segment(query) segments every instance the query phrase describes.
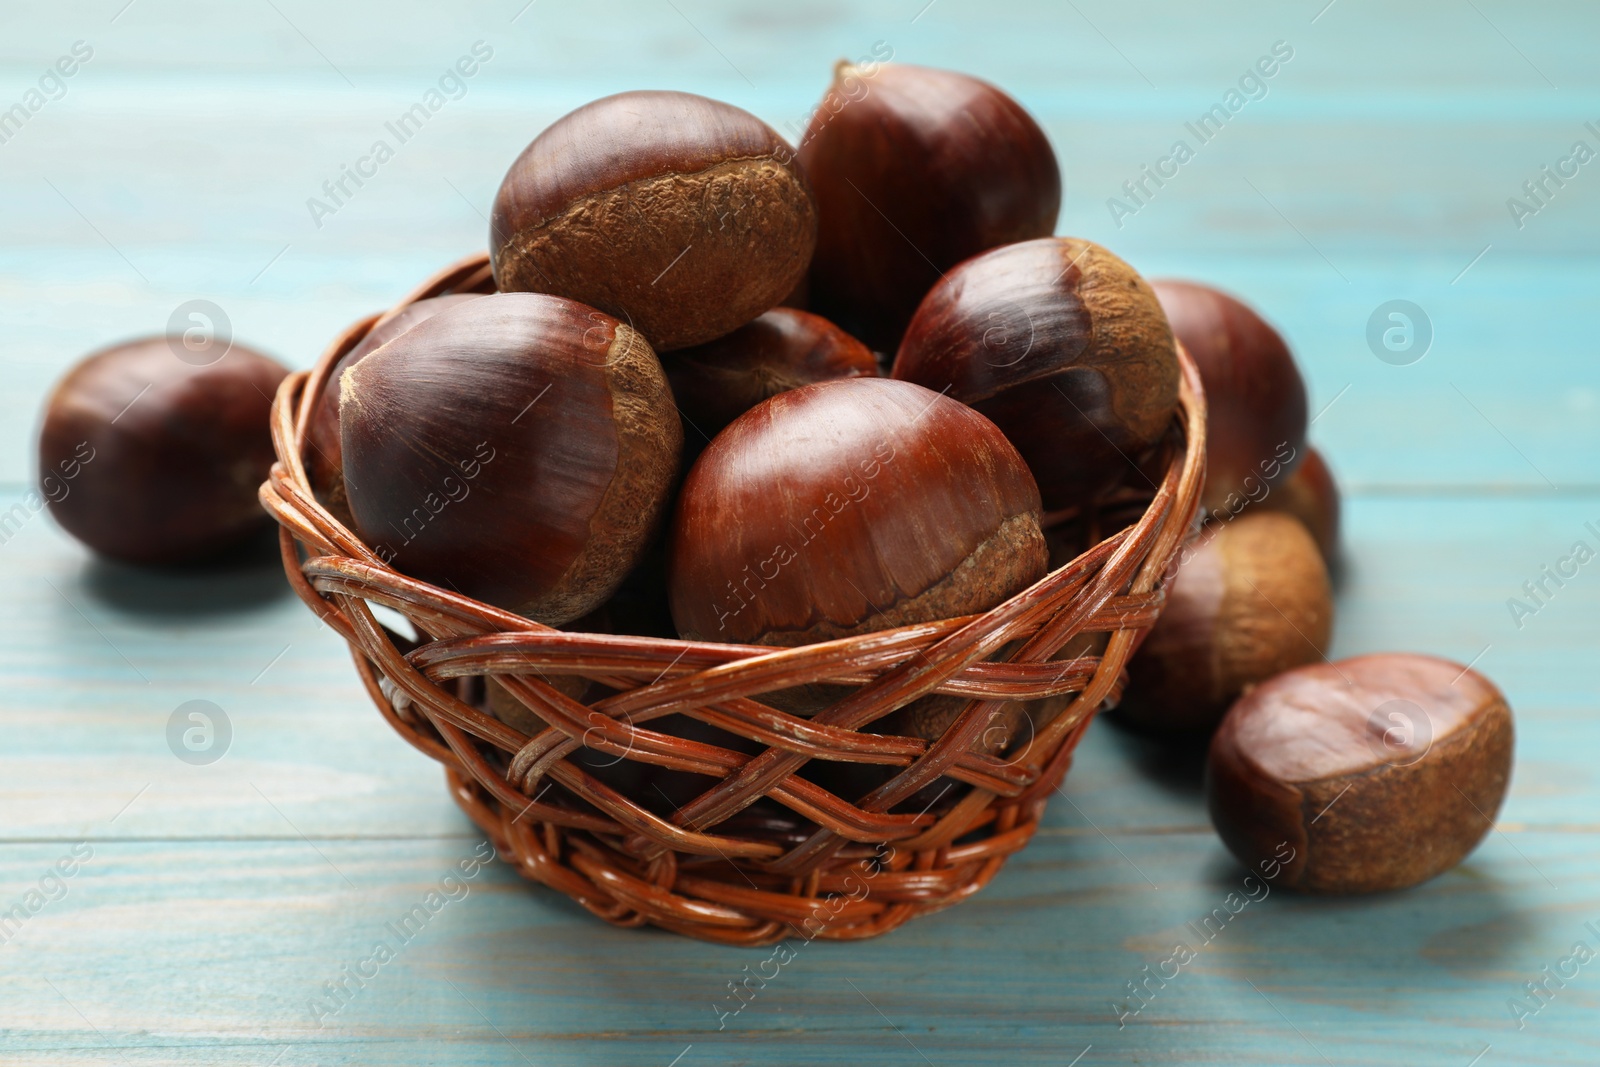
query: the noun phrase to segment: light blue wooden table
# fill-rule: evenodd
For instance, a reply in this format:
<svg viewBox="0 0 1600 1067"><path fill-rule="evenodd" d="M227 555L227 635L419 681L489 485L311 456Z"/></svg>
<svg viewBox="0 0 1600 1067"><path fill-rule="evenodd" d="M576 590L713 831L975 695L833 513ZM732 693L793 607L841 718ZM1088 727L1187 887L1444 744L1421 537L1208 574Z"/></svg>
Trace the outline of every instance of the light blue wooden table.
<svg viewBox="0 0 1600 1067"><path fill-rule="evenodd" d="M1068 185L1060 229L1106 243L1148 273L1204 277L1251 297L1285 330L1303 363L1318 416L1312 431L1348 490L1347 576L1340 596L1335 654L1409 648L1475 662L1507 691L1519 719L1516 779L1496 830L1463 866L1412 892L1348 901L1273 895L1247 908L1138 1014L1119 1022L1113 1004L1243 877L1209 830L1193 767L1097 722L1040 837L973 901L867 944L810 944L737 1015L725 1017L727 985L767 954L713 947L662 933L614 930L496 866L444 883L480 840L446 796L439 769L393 736L360 692L343 646L294 600L273 570L165 580L96 562L26 506L0 545L0 908L26 907L0 947L0 1064L925 1064L1593 1064L1600 1061L1600 959L1587 964L1518 1023L1509 1006L1583 942L1600 951L1600 562L1587 565L1519 627L1506 604L1600 520L1600 376L1594 314L1600 271L1600 162L1587 163L1515 218L1506 202L1583 140L1600 150L1600 18L1591 2L1301 0L1291 3L909 0L882 3L514 0L468 4L7 0L0 7L0 111L20 102L73 46L92 51L0 145L0 514L24 499L39 407L48 385L86 349L162 327L185 300L215 301L240 337L305 367L335 331L486 240L485 211L507 162L547 122L586 99L627 88L672 87L728 98L793 136L837 60L887 44L901 60L957 67L1000 81L1040 117L1057 147ZM355 196L316 221L306 205L479 40L493 57ZM1164 188L1117 221L1106 205L1280 40L1294 56ZM404 949L333 1012L325 993L401 916L443 884L449 900ZM175 759L165 737L174 708L195 698L217 703L232 727L225 757L200 767ZM1391 299L1422 307L1433 337L1420 361L1381 361L1365 340L1369 317Z"/></svg>

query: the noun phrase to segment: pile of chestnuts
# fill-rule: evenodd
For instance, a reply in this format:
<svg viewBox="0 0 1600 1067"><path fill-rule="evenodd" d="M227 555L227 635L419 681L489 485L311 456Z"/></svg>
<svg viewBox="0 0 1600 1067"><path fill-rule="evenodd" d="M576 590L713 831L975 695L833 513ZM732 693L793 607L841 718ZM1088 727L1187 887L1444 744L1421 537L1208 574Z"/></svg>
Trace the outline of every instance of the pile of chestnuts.
<svg viewBox="0 0 1600 1067"><path fill-rule="evenodd" d="M1209 739L1204 784L1212 818L1226 845L1247 865L1291 853L1280 884L1312 892L1349 893L1401 889L1431 878L1460 862L1486 834L1509 786L1513 732L1509 706L1492 682L1461 665L1422 655L1381 653L1330 663L1334 581L1340 561L1338 490L1323 456L1306 442L1308 397L1289 346L1256 311L1229 294L1189 281L1152 282L1174 333L1196 363L1208 400L1207 479L1199 534L1186 545L1167 584L1167 606L1129 665L1130 681L1115 717L1127 726L1171 744Z"/></svg>
<svg viewBox="0 0 1600 1067"><path fill-rule="evenodd" d="M421 299L383 316L337 363L311 409L303 459L318 501L397 571L555 627L788 647L982 612L1011 598L1105 533L1113 501L1147 497L1170 447L1182 345L1197 364L1210 406L1204 520L1169 579L1166 610L1131 663L1120 721L1163 738L1213 737L1209 802L1225 841L1246 863L1290 840L1300 857L1288 881L1314 890L1368 890L1414 883L1454 864L1483 833L1439 785L1465 781L1480 815L1498 808L1509 772L1512 729L1504 700L1484 678L1440 686L1450 665L1419 657L1374 657L1328 665L1339 528L1339 495L1323 458L1307 445L1307 391L1286 342L1259 314L1232 296L1189 281L1148 281L1104 246L1055 233L1062 181L1042 128L1004 91L967 75L907 65L844 65L796 151L759 118L728 104L680 92L624 92L580 107L542 131L509 167L493 203L489 253L497 292ZM40 444L41 471L52 472L85 441L97 457L55 513L61 525L102 554L143 564L181 561L223 549L263 522L254 495L271 459L266 408L284 368L241 347L204 369L184 365L160 338L98 353L73 371L52 396ZM871 727L937 739L965 701L934 695ZM639 802L677 805L710 781L611 760L596 776L655 775ZM995 754L1045 722L1060 702L1015 703L973 746ZM504 685L488 684L481 705L525 733L543 725ZM1385 749L1389 719L1366 714L1404 705L1432 745ZM765 698L792 713L813 714L840 694L802 686ZM744 741L679 716L652 727L738 749ZM886 780L885 768L862 768L827 785L857 794ZM1305 814L1344 784L1343 810L1313 827ZM561 679L568 696L596 699L594 683Z"/></svg>

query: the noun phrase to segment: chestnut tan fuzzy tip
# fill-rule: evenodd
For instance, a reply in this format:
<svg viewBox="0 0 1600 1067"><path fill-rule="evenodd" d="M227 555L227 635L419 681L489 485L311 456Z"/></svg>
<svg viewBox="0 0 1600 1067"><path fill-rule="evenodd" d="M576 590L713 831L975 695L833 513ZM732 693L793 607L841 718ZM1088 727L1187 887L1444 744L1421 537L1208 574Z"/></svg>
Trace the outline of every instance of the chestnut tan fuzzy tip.
<svg viewBox="0 0 1600 1067"><path fill-rule="evenodd" d="M730 159L694 173L674 173L638 180L576 199L564 212L512 236L498 252L494 271L503 289L559 294L586 303L633 325L658 350L682 348L716 339L749 321L781 301L805 275L816 240L817 218L812 195L798 171L773 156Z"/></svg>
<svg viewBox="0 0 1600 1067"><path fill-rule="evenodd" d="M1314 541L1304 525L1287 514L1264 512L1239 518L1221 529L1218 538L1224 586L1217 619L1217 676L1223 693L1236 693L1251 684L1291 668L1322 659L1329 645L1333 621L1331 590L1326 567Z"/></svg>
<svg viewBox="0 0 1600 1067"><path fill-rule="evenodd" d="M582 552L544 597L522 606L519 613L558 626L584 614L612 594L637 561L637 553L626 548L649 543L663 520L682 450L682 426L660 363L641 334L621 323L605 355L605 370L610 380L619 448L616 473L590 522L591 533Z"/></svg>
<svg viewBox="0 0 1600 1067"><path fill-rule="evenodd" d="M1039 523L1039 512L1007 517L993 534L979 543L946 577L915 596L882 608L855 626L842 627L826 622L802 631L772 631L757 637L757 644L792 647L891 628L987 611L1046 575L1049 554Z"/></svg>
<svg viewBox="0 0 1600 1067"><path fill-rule="evenodd" d="M1515 735L1509 706L1501 699L1485 706L1471 726L1441 739L1427 757L1411 764L1383 766L1364 777L1355 789L1346 778L1307 783L1301 787L1302 810L1328 814L1320 819L1311 814L1307 836L1308 862L1296 870L1295 888L1323 893L1364 893L1409 887L1428 880L1459 863L1488 833L1509 781Z"/></svg>
<svg viewBox="0 0 1600 1067"><path fill-rule="evenodd" d="M1167 426L1178 399L1179 375L1175 338L1152 286L1128 264L1099 244L1065 236L1063 256L1083 275L1078 291L1094 325L1093 364L1115 369L1120 388L1112 395L1117 412L1132 435L1140 441L1154 441Z"/></svg>

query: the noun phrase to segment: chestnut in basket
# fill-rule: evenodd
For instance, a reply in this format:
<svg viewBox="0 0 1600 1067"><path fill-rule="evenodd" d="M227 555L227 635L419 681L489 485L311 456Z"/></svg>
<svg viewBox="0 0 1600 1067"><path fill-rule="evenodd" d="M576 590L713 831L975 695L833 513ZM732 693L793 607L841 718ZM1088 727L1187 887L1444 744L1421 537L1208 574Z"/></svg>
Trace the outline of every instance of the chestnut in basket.
<svg viewBox="0 0 1600 1067"><path fill-rule="evenodd" d="M685 639L792 646L987 610L1045 575L1046 558L1037 488L1017 452L993 424L965 405L910 383L870 377L820 382L776 395L742 415L711 443L687 476L673 522L669 577L673 617Z"/></svg>
<svg viewBox="0 0 1600 1067"><path fill-rule="evenodd" d="M811 272L810 306L875 348L892 354L918 303L946 270L989 248L1052 234L1060 207L1061 181L1056 159L1042 130L1019 104L995 86L961 73L900 64L858 66L843 62L800 143L799 156L816 192L821 224Z"/></svg>
<svg viewBox="0 0 1600 1067"><path fill-rule="evenodd" d="M342 455L338 418L339 384L343 371L379 347L441 311L465 301L478 298L481 294L462 293L420 300L392 311L378 320L364 337L336 363L312 412L306 436L309 449L305 456L307 474L317 498L345 525L353 525L353 518L349 513L343 480Z"/></svg>
<svg viewBox="0 0 1600 1067"><path fill-rule="evenodd" d="M1206 787L1211 815L1225 844L1246 865L1281 863L1281 885L1332 894L1401 889L1423 882L1459 863L1487 833L1504 797L1510 776L1514 730L1505 696L1483 675L1448 660L1413 654L1378 654L1297 668L1258 686L1231 708L1210 744Z"/></svg>
<svg viewBox="0 0 1600 1067"><path fill-rule="evenodd" d="M1127 477L1138 478L1134 464L1168 429L1178 398L1179 369L1173 335L1152 289L1129 265L1096 243L1060 236L1013 244L984 253L951 270L924 298L901 341L892 376L943 391L977 409L997 424L1029 464L1048 512L1076 506Z"/></svg>
<svg viewBox="0 0 1600 1067"><path fill-rule="evenodd" d="M1263 506L1292 515L1301 521L1310 531L1330 568L1337 559L1340 527L1340 499L1336 483L1321 453L1314 448L1307 448L1301 462L1292 475L1263 501Z"/></svg>
<svg viewBox="0 0 1600 1067"><path fill-rule="evenodd" d="M1204 386L1209 410L1207 432L1207 479L1201 503L1208 511L1237 513L1251 500L1260 500L1288 478L1301 459L1307 425L1307 394L1301 375L1283 338L1248 305L1214 288L1188 281L1158 280L1151 283L1175 335L1194 360Z"/></svg>
<svg viewBox="0 0 1600 1067"><path fill-rule="evenodd" d="M120 344L93 353L68 372L48 399L39 444L39 476L50 512L66 531L103 556L136 564L181 564L224 552L272 523L256 496L274 460L269 421L271 399L288 370L274 360L234 342L216 361L199 366L178 357L178 339L155 337Z"/></svg>
<svg viewBox="0 0 1600 1067"><path fill-rule="evenodd" d="M1188 549L1168 586L1166 607L1129 665L1129 685L1116 712L1120 719L1152 732L1176 736L1210 731L1241 692L1282 671L1322 659L1331 637L1333 607L1326 567L1309 532L1293 517L1276 512L1251 512L1210 530Z"/></svg>
<svg viewBox="0 0 1600 1067"><path fill-rule="evenodd" d="M587 104L553 123L516 159L502 182L493 207L490 244L495 277L502 290L552 293L587 303L632 325L659 351L695 345L726 334L775 305L793 291L809 264L816 238L816 209L810 187L784 139L759 119L731 105L680 92L649 91L618 94Z"/></svg>
<svg viewBox="0 0 1600 1067"><path fill-rule="evenodd" d="M374 551L404 573L553 625L576 619L607 599L643 554L662 517L678 465L682 430L661 366L644 338L624 323L575 301L551 295L497 294L456 305L420 323L345 370L341 384L340 421L345 482L357 530Z"/></svg>
<svg viewBox="0 0 1600 1067"><path fill-rule="evenodd" d="M813 382L837 378L879 376L875 356L866 346L821 316L781 306L771 310L732 333L704 345L674 353L664 366L677 404L691 428L710 438L755 404L777 393Z"/></svg>

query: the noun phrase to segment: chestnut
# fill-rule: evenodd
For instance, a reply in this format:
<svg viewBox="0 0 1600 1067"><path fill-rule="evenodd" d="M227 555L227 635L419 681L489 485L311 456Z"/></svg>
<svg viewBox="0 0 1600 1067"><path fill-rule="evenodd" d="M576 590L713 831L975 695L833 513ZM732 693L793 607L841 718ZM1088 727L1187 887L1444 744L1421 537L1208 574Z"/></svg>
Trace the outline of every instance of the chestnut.
<svg viewBox="0 0 1600 1067"><path fill-rule="evenodd" d="M1195 361L1208 400L1207 477L1201 505L1212 513L1237 513L1248 501L1261 499L1288 478L1301 459L1307 426L1307 392L1292 355L1281 335L1246 304L1219 290L1189 281L1159 280L1151 282L1174 334Z"/></svg>
<svg viewBox="0 0 1600 1067"><path fill-rule="evenodd" d="M342 457L338 418L339 384L343 371L382 345L443 310L462 302L478 298L481 294L463 293L425 299L408 304L381 317L361 340L335 364L311 413L306 438L309 449L304 458L308 477L316 497L346 526L353 524L343 482Z"/></svg>
<svg viewBox="0 0 1600 1067"><path fill-rule="evenodd" d="M1308 447L1294 473L1263 501L1263 507L1288 513L1300 520L1310 531L1329 566L1333 567L1338 555L1341 505L1337 485L1325 460L1317 449Z"/></svg>
<svg viewBox="0 0 1600 1067"><path fill-rule="evenodd" d="M682 430L661 366L644 338L624 323L576 301L542 294L499 294L457 304L420 323L346 369L341 380L340 423L345 484L357 531L377 554L405 573L554 626L575 619L606 600L644 553L662 518L678 467Z"/></svg>
<svg viewBox="0 0 1600 1067"><path fill-rule="evenodd" d="M1247 513L1210 531L1184 553L1167 587L1165 608L1129 665L1129 684L1116 713L1124 721L1153 733L1184 735L1211 731L1240 692L1285 670L1322 659L1331 637L1333 608L1327 568L1308 530L1289 515L1266 511Z"/></svg>
<svg viewBox="0 0 1600 1067"><path fill-rule="evenodd" d="M1137 477L1135 463L1168 430L1178 398L1179 370L1174 339L1153 290L1129 265L1096 243L1060 236L1007 245L974 257L950 271L922 300L897 351L892 376L943 391L979 410L999 426L1027 462L1039 486L1045 509L1052 512L1081 504L1125 478Z"/></svg>
<svg viewBox="0 0 1600 1067"><path fill-rule="evenodd" d="M1399 889L1423 882L1459 863L1487 833L1506 793L1514 742L1511 712L1502 693L1483 675L1448 660L1417 654L1378 654L1296 668L1256 687L1229 711L1211 742L1205 786L1212 818L1226 846L1246 865L1281 863L1280 885L1316 892L1355 893Z"/></svg>
<svg viewBox="0 0 1600 1067"><path fill-rule="evenodd" d="M1037 489L1018 453L991 422L965 405L911 383L866 377L824 381L778 394L744 413L714 439L687 476L675 513L668 557L672 614L683 637L690 639L792 646L988 610L1045 575L1047 558Z"/></svg>
<svg viewBox="0 0 1600 1067"><path fill-rule="evenodd" d="M777 393L817 381L849 377L878 377L876 358L866 346L824 318L801 310L778 306L731 333L707 344L675 353L664 364L677 406L691 427L707 437L713 436L749 408Z"/></svg>
<svg viewBox="0 0 1600 1067"><path fill-rule="evenodd" d="M945 272L965 259L997 246L1052 234L1061 202L1061 180L1055 156L1042 129L1016 101L991 84L961 73L900 64L858 66L843 62L801 142L798 155L816 193L821 225L811 271L810 306L879 351L893 353L920 300Z"/></svg>
<svg viewBox="0 0 1600 1067"><path fill-rule="evenodd" d="M586 303L631 324L659 351L700 344L730 332L790 295L807 269L816 240L817 214L811 190L786 141L756 117L731 105L680 92L626 92L586 104L553 123L528 146L507 171L493 205L490 243L494 275L501 290L551 293Z"/></svg>
<svg viewBox="0 0 1600 1067"><path fill-rule="evenodd" d="M41 490L56 521L70 534L101 555L128 563L156 565L186 563L225 552L272 524L256 496L274 461L269 422L271 399L288 369L269 357L234 342L218 360L200 366L180 358L181 338L153 337L112 346L88 355L59 382L47 401L39 444Z"/></svg>

